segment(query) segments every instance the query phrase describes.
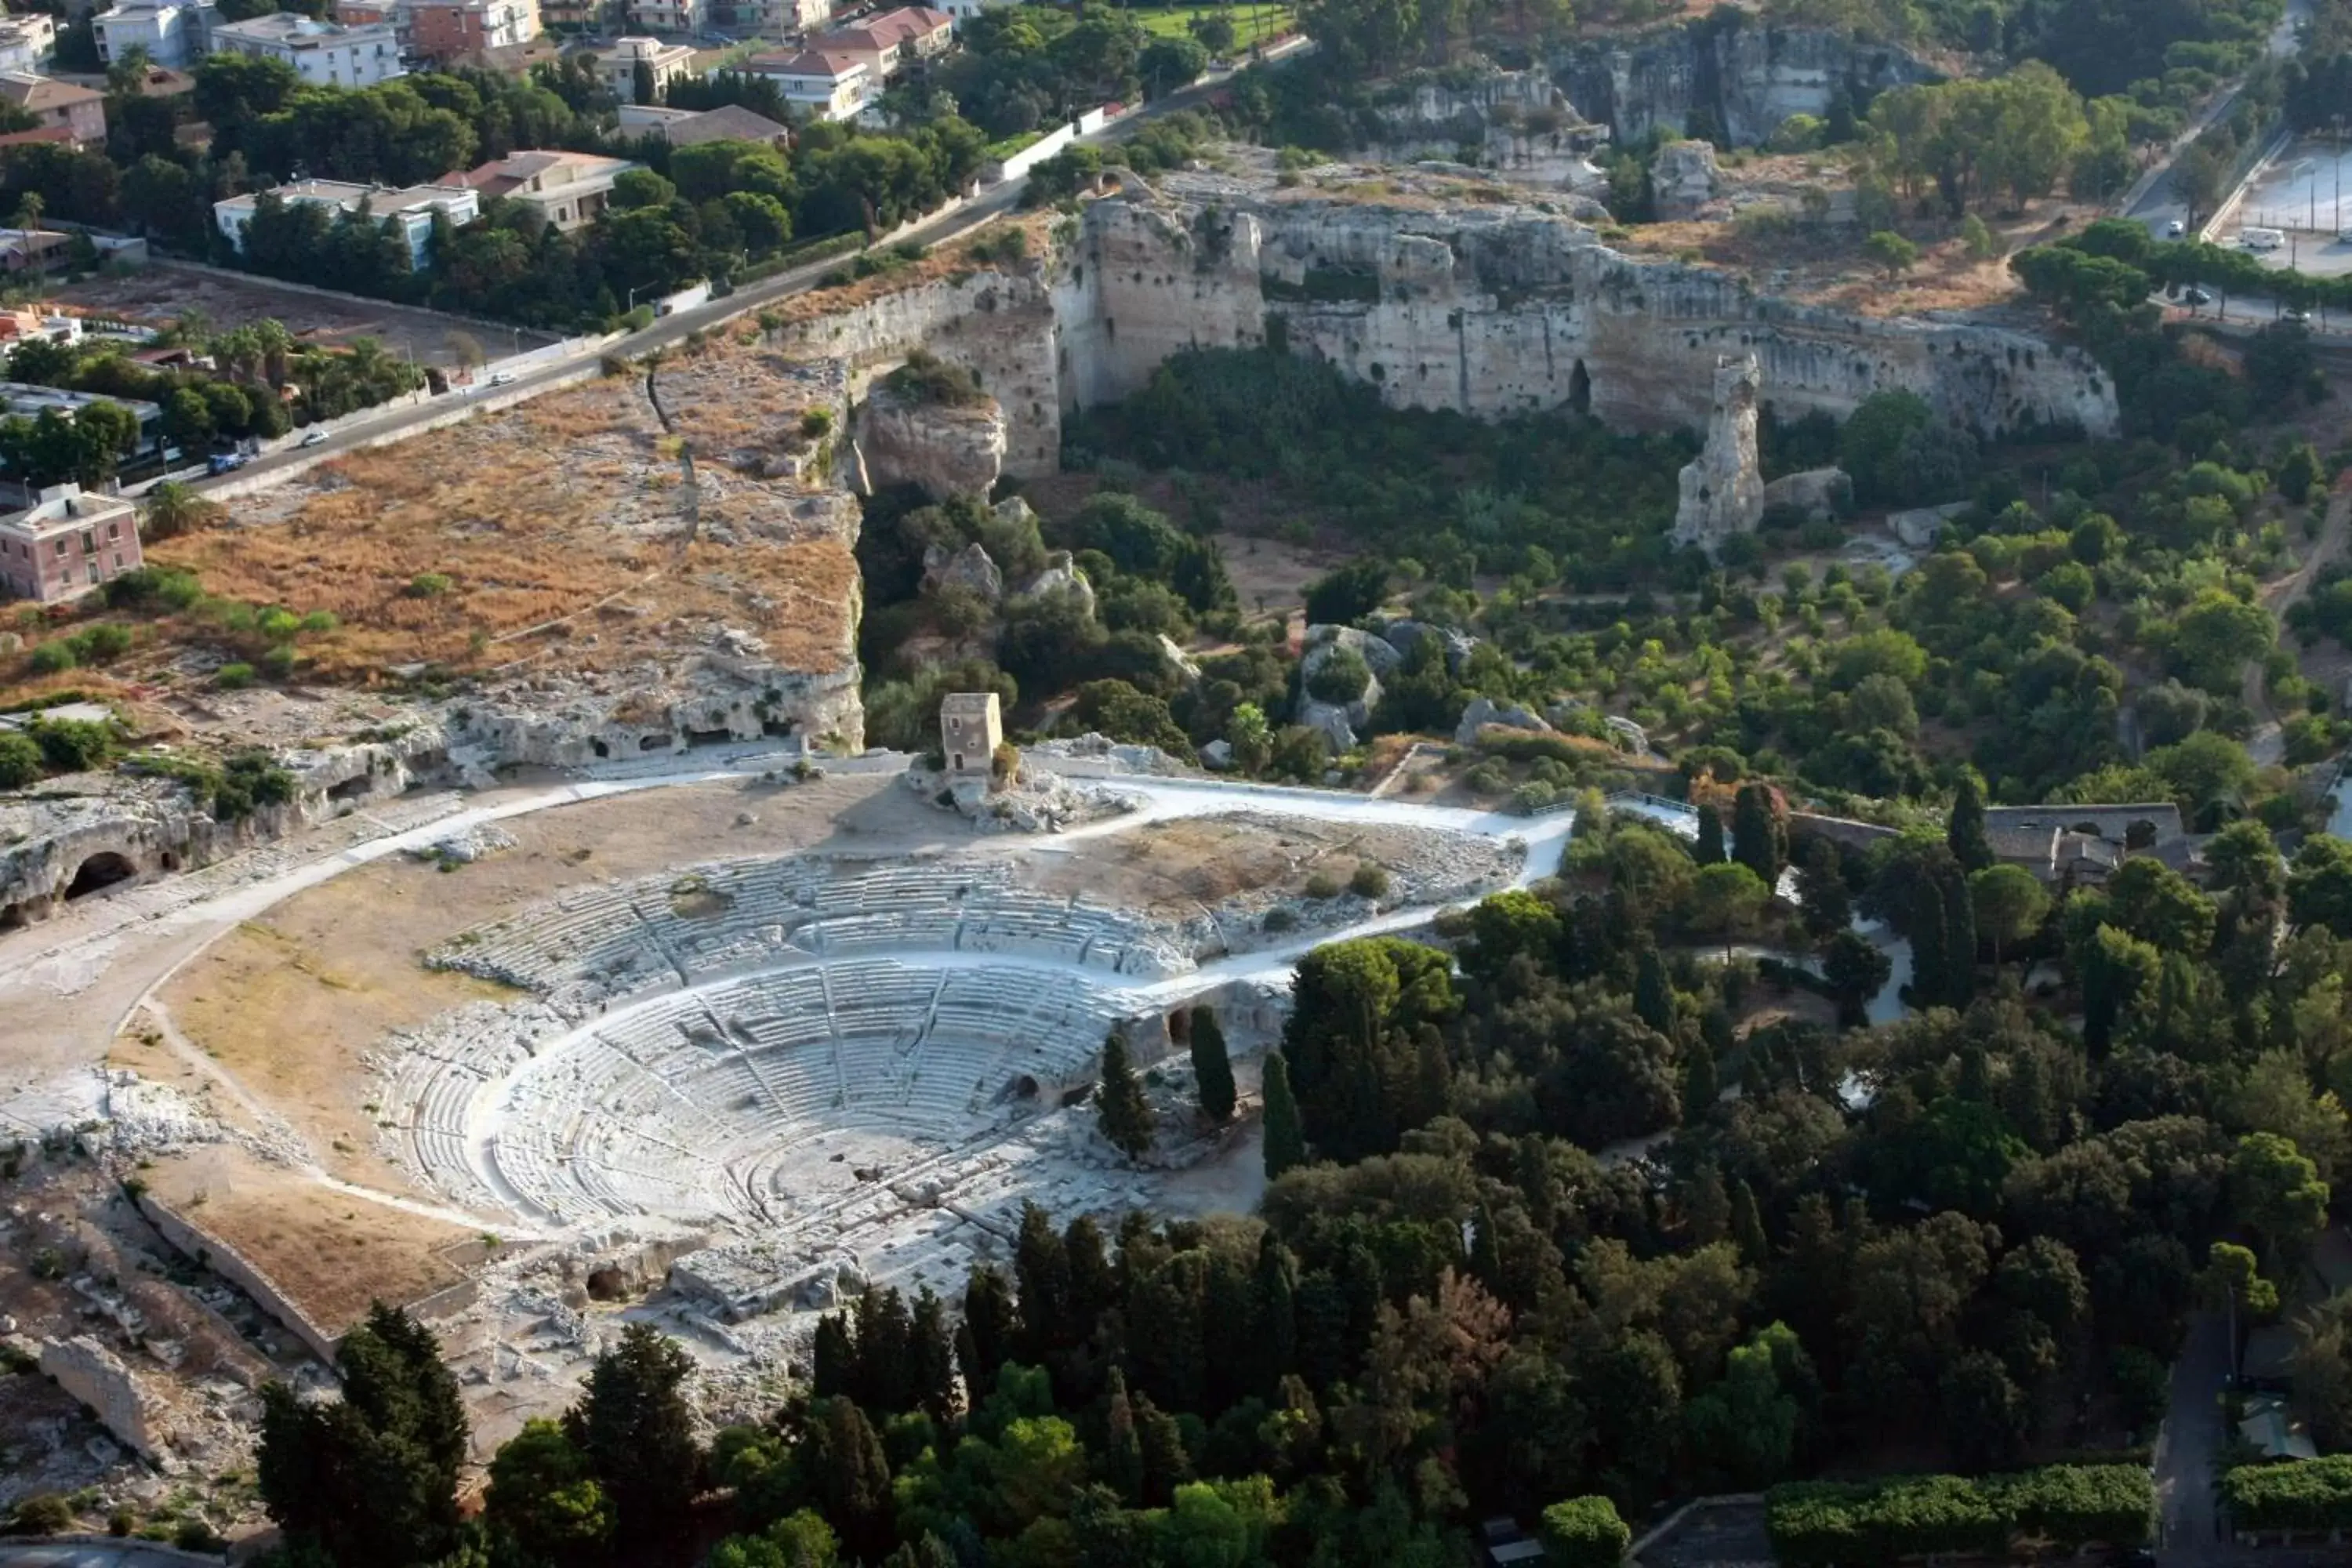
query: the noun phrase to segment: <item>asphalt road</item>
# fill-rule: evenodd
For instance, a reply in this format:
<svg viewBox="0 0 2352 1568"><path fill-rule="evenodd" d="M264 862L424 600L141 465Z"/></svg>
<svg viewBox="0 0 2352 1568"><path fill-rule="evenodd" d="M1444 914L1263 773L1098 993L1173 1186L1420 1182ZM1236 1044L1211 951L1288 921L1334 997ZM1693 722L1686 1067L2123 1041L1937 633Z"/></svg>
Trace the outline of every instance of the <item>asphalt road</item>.
<svg viewBox="0 0 2352 1568"><path fill-rule="evenodd" d="M2128 207L2123 216L2143 223L2158 238L2167 237L2169 225L2176 220L2186 224L2189 216L2185 205L2173 193L2170 171L2172 163L2201 132L2229 112L2234 105L2243 84L2233 84L2198 114L2168 151L2162 172ZM2297 52L2301 46L2300 25L2310 17L2310 0L2288 0L2287 10L2268 41L2267 52L2273 58L2284 58Z"/></svg>
<svg viewBox="0 0 2352 1568"><path fill-rule="evenodd" d="M2158 1553L2168 1568L2182 1568L2206 1561L2217 1548L2213 1465L2227 1435L2219 1401L2232 1364L2227 1319L2221 1313L2202 1312L2192 1318L2170 1380L2168 1408L2155 1447L2152 1465L2159 1514Z"/></svg>
<svg viewBox="0 0 2352 1568"><path fill-rule="evenodd" d="M135 1542L83 1543L68 1542L16 1544L0 1541L0 1568L188 1568L198 1563L219 1563L219 1558L205 1558Z"/></svg>
<svg viewBox="0 0 2352 1568"><path fill-rule="evenodd" d="M467 394L455 391L420 402L390 406L350 417L331 427L326 441L310 447L291 446L257 457L234 474L193 481L196 490L223 487L352 450L445 418L466 405ZM599 354L633 357L677 342L688 334L757 310L779 299L809 290L824 273L843 266L847 258L835 257L804 265L696 307L680 310L605 347ZM891 242L934 246L953 240L1015 207L1026 184L1026 176L992 186L963 205ZM1152 120L1198 104L1228 83L1235 72L1228 70L1153 101L1099 132L1078 139L1081 144L1102 145L1125 140ZM550 389L582 371L582 356L521 369L507 385L478 388L472 399L504 405ZM1270 62L1297 58L1312 46L1300 46L1269 58Z"/></svg>

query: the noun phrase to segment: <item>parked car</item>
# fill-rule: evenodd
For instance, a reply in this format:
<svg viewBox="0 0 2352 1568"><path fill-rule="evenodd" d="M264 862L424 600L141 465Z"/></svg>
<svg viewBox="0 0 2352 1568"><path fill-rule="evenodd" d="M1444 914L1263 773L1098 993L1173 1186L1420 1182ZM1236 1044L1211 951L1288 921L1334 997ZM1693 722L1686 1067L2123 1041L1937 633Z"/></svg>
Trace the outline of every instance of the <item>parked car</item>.
<svg viewBox="0 0 2352 1568"><path fill-rule="evenodd" d="M323 426L314 426L302 436L298 446L306 448L323 444L329 437L329 434Z"/></svg>
<svg viewBox="0 0 2352 1568"><path fill-rule="evenodd" d="M244 467L250 459L241 452L216 455L209 458L206 465L208 474L215 476L232 472Z"/></svg>
<svg viewBox="0 0 2352 1568"><path fill-rule="evenodd" d="M516 378L513 372L506 370L499 370L489 376L488 384L491 386L503 386L512 384Z"/></svg>
<svg viewBox="0 0 2352 1568"><path fill-rule="evenodd" d="M2200 287L2192 286L2183 292L2182 298L2186 303L2193 307L2200 307L2209 304L2212 301L2212 294Z"/></svg>
<svg viewBox="0 0 2352 1568"><path fill-rule="evenodd" d="M2173 219L2167 226L2167 235L2168 238L2178 239L2183 237L2186 232L2185 222L2180 219Z"/></svg>

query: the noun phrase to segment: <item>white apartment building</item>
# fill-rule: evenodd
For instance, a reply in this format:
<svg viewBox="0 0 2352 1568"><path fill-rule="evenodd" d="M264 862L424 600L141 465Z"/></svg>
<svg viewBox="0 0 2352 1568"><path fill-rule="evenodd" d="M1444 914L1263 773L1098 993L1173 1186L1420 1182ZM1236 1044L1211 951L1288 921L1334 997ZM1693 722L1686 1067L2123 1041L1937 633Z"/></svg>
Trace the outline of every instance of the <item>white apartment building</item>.
<svg viewBox="0 0 2352 1568"><path fill-rule="evenodd" d="M866 63L844 54L811 50L789 57L776 54L755 56L737 68L774 79L783 100L818 119L843 121L856 117L880 90Z"/></svg>
<svg viewBox="0 0 2352 1568"><path fill-rule="evenodd" d="M36 72L51 60L55 50L56 19L43 12L0 16L0 70L17 72Z"/></svg>
<svg viewBox="0 0 2352 1568"><path fill-rule="evenodd" d="M710 0L627 0L627 16L631 26L655 33L697 35L706 32L710 25Z"/></svg>
<svg viewBox="0 0 2352 1568"><path fill-rule="evenodd" d="M299 14L280 12L242 22L219 24L210 31L211 49L279 59L290 66L306 83L356 88L373 86L406 74L394 26L387 23L356 26L316 21Z"/></svg>
<svg viewBox="0 0 2352 1568"><path fill-rule="evenodd" d="M611 47L595 52L596 68L604 84L621 103L635 103L635 75L637 64L644 63L651 74L656 100L673 79L696 74L693 65L695 51L684 44L667 44L654 37L623 37Z"/></svg>
<svg viewBox="0 0 2352 1568"><path fill-rule="evenodd" d="M304 180L276 186L271 193L287 205L323 205L342 213L356 213L363 203L375 221L394 220L407 242L413 265L421 271L430 266L429 245L435 215L444 216L455 228L475 222L480 215L480 193L463 184L426 184L400 189L321 180ZM213 205L219 231L243 248L245 231L253 217L260 193L247 193Z"/></svg>
<svg viewBox="0 0 2352 1568"><path fill-rule="evenodd" d="M153 65L184 70L197 63L207 51L210 28L219 22L216 7L207 0L128 0L93 17L100 57L110 65L134 46L144 47Z"/></svg>

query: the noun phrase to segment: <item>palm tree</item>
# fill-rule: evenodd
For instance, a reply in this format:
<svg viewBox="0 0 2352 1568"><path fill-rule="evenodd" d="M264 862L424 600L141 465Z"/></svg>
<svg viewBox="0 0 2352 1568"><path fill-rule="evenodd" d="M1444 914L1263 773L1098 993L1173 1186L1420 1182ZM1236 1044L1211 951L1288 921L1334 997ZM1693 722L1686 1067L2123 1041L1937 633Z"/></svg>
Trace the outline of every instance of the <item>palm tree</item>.
<svg viewBox="0 0 2352 1568"><path fill-rule="evenodd" d="M213 521L223 513L224 509L179 480L164 480L150 492L144 517L146 537L162 541Z"/></svg>
<svg viewBox="0 0 2352 1568"><path fill-rule="evenodd" d="M109 91L118 96L130 97L139 93L153 63L151 52L143 44L132 44L124 49L110 66L106 73Z"/></svg>

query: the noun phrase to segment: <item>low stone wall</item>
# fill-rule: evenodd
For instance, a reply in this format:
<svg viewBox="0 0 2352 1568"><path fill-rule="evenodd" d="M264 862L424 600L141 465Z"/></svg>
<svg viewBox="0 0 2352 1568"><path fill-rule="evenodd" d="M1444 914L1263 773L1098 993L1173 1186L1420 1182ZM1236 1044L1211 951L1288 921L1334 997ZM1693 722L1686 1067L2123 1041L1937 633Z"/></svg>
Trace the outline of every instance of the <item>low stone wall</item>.
<svg viewBox="0 0 2352 1568"><path fill-rule="evenodd" d="M157 1403L141 1389L126 1364L96 1340L86 1335L66 1340L44 1340L39 1355L39 1370L70 1395L91 1409L111 1435L146 1459L160 1458L154 1425L161 1413Z"/></svg>
<svg viewBox="0 0 2352 1568"><path fill-rule="evenodd" d="M319 1325L292 1302L263 1269L228 1244L205 1232L147 1192L137 1199L142 1212L170 1244L241 1289L326 1363L334 1363L341 1335Z"/></svg>
<svg viewBox="0 0 2352 1568"><path fill-rule="evenodd" d="M1851 847L1864 848L1880 840L1899 836L1897 829L1873 823L1801 812L1791 812L1788 817L1791 838L1820 837Z"/></svg>

